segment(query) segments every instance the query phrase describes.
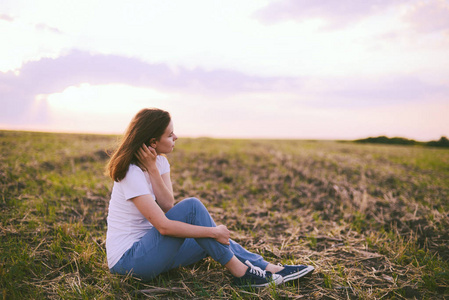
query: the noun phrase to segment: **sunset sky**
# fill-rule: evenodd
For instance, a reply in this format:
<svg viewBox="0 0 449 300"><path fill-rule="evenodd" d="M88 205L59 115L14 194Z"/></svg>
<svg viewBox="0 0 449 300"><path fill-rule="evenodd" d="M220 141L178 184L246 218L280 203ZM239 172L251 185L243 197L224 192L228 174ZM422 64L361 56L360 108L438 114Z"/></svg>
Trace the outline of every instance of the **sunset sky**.
<svg viewBox="0 0 449 300"><path fill-rule="evenodd" d="M370 1L346 0L243 0L97 1L69 1L43 0L35 1L1 0L0 5L0 35L2 39L0 50L0 129L70 132L123 133L132 116L143 107L156 107L168 110L172 115L178 136L201 137L351 139L382 135L403 137L426 141L449 135L449 0L374 0Z"/></svg>

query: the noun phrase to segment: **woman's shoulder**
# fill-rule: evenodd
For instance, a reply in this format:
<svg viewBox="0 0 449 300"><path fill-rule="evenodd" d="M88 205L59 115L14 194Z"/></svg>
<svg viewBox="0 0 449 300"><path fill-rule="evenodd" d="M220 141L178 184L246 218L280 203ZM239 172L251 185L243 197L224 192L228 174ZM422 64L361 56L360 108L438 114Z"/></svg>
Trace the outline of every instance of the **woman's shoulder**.
<svg viewBox="0 0 449 300"><path fill-rule="evenodd" d="M170 165L166 156L164 155L158 155L157 158L156 163L159 170L161 174L162 176L162 174L170 172Z"/></svg>
<svg viewBox="0 0 449 300"><path fill-rule="evenodd" d="M142 169L138 166L134 164L130 164L127 172L125 177L137 176L144 173Z"/></svg>
<svg viewBox="0 0 449 300"><path fill-rule="evenodd" d="M167 162L168 164L168 160L166 156L167 155L162 154L160 155L158 155L156 159L158 161L163 162Z"/></svg>
<svg viewBox="0 0 449 300"><path fill-rule="evenodd" d="M129 166L128 172L135 172L142 171L140 167L132 163Z"/></svg>

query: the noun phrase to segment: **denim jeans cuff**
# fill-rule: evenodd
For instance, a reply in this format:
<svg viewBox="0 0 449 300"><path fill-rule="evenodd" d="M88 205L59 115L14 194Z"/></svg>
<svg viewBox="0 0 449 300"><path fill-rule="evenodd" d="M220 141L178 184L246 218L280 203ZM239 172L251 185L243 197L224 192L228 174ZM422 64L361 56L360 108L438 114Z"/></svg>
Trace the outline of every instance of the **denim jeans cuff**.
<svg viewBox="0 0 449 300"><path fill-rule="evenodd" d="M220 264L224 266L224 265L228 263L234 255L231 251L227 251L221 256L216 259L215 260L220 263Z"/></svg>

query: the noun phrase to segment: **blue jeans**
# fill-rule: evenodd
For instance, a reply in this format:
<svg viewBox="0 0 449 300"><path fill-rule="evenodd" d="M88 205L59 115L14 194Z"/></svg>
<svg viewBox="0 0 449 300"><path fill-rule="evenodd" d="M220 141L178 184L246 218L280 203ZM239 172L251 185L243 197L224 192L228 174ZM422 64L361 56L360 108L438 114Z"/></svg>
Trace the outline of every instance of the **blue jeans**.
<svg viewBox="0 0 449 300"><path fill-rule="evenodd" d="M162 273L181 266L186 266L194 263L210 255L216 261L224 266L235 255L240 261L244 262L248 260L254 265L259 267L265 269L268 264L260 255L252 253L246 250L234 241L230 240L230 245L224 245L211 238L179 238L161 235L154 226L138 241L133 244L131 248L127 250L117 263L111 268L111 272L125 275L129 273L144 280L149 280ZM204 205L197 198L188 198L178 203L166 213L168 219L187 223L200 226L215 227L216 225Z"/></svg>

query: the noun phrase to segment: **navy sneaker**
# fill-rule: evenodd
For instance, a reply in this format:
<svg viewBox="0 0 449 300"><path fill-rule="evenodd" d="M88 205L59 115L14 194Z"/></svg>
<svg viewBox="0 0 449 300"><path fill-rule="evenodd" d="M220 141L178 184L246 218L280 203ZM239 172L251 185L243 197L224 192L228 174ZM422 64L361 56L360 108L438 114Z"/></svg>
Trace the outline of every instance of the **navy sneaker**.
<svg viewBox="0 0 449 300"><path fill-rule="evenodd" d="M281 275L284 283L293 280L306 276L306 275L311 273L314 271L314 267L312 266L298 265L285 265L277 264L284 267L284 269L274 274Z"/></svg>
<svg viewBox="0 0 449 300"><path fill-rule="evenodd" d="M233 283L240 287L264 287L269 285L273 283L273 284L277 285L283 283L283 277L280 275L272 274L271 272L263 270L260 268L253 265L247 260L245 264L249 266L244 276L240 277L234 277Z"/></svg>

